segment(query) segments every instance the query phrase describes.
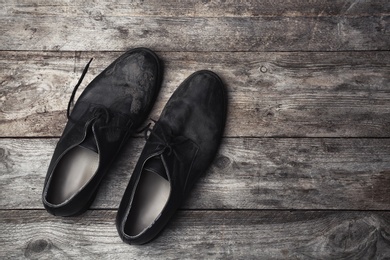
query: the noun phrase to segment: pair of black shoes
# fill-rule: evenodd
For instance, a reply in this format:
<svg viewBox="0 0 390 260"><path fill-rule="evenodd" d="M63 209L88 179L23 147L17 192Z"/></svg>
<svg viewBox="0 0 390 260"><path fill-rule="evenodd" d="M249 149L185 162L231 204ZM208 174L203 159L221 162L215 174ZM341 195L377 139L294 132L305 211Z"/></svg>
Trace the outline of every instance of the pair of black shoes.
<svg viewBox="0 0 390 260"><path fill-rule="evenodd" d="M162 65L156 54L146 48L138 48L129 51L122 55L93 80L84 90L70 113L70 109L77 89L88 69L89 62L72 94L67 110L68 122L54 152L45 181L42 198L44 206L52 215L69 216L80 214L87 210L94 199L101 181L126 140L139 129L152 108L161 84L163 71ZM163 110L159 120L155 122L154 128L145 130L147 141L134 170L119 207L116 222L119 234L123 241L133 244L143 244L154 238L163 228L187 196L191 188L197 179L210 165L217 151L225 124L227 99L224 85L218 76L212 72L204 70L196 72L187 78L175 91Z"/></svg>

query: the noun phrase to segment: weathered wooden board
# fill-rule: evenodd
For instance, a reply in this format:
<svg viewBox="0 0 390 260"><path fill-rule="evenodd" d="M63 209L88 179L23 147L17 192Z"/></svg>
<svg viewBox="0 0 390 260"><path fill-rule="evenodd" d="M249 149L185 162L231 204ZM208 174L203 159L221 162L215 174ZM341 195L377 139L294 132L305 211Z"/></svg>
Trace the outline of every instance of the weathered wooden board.
<svg viewBox="0 0 390 260"><path fill-rule="evenodd" d="M229 113L225 136L248 136L261 137L265 136L356 137L389 137L390 131L390 58L390 52L296 53L292 52L264 53L223 53L163 52L158 54L165 63L165 72L163 85L151 117L157 119L163 107L177 86L188 76L196 70L210 69L218 73L223 79L229 91ZM85 85L122 53L118 52L76 52L40 52L2 51L0 55L0 97L1 101L0 118L0 136L22 137L27 136L60 136L66 121L65 112L70 94L80 75L84 66L91 56L95 58L83 84Z"/></svg>
<svg viewBox="0 0 390 260"><path fill-rule="evenodd" d="M2 14L10 14L53 15L63 15L64 13L70 16L85 16L99 18L106 16L161 16L176 17L180 16L199 17L223 17L236 16L240 17L273 16L283 17L312 16L335 16L339 15L348 16L381 16L390 14L390 3L386 0L365 1L347 0L313 0L309 1L295 0L277 0L267 1L249 0L245 1L239 0L206 0L202 1L184 0L175 1L145 0L118 0L110 2L96 2L73 0L20 0L16 1L12 0L3 0Z"/></svg>
<svg viewBox="0 0 390 260"><path fill-rule="evenodd" d="M371 210L390 210L390 139L349 139L275 138L226 138L214 163L207 173L199 180L190 197L183 207L187 209L332 209ZM0 209L42 209L41 193L46 172L57 139L0 139L0 198ZM104 181L92 208L117 208L144 143L143 139L137 138L130 141Z"/></svg>
<svg viewBox="0 0 390 260"><path fill-rule="evenodd" d="M386 259L390 254L390 212L335 212L297 211L293 212L283 211L179 211L159 237L148 244L141 246L125 245L119 238L114 224L116 211L98 210L88 212L82 216L71 218L56 218L41 210L33 211L27 210L23 211L0 211L0 259L19 259L23 258L34 259L151 259Z"/></svg>
<svg viewBox="0 0 390 260"><path fill-rule="evenodd" d="M191 17L141 16L114 16L98 14L97 16L88 12L80 16L74 16L72 10L64 13L61 9L50 15L43 15L22 12L10 13L3 11L0 17L0 50L45 50L68 51L112 51L123 50L137 46L145 46L161 51L320 51L365 50L390 50L390 17L389 13L379 16L346 16L342 15L329 17L324 16L314 17L303 16L299 17Z"/></svg>

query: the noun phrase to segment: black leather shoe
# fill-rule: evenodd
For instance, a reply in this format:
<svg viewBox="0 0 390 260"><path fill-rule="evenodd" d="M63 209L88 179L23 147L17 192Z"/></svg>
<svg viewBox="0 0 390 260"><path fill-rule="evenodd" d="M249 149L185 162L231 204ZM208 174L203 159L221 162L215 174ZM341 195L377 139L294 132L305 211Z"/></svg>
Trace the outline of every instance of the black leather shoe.
<svg viewBox="0 0 390 260"><path fill-rule="evenodd" d="M80 214L87 210L94 198L100 182L124 143L136 130L146 118L153 104L161 84L162 76L162 69L159 59L151 50L139 48L128 51L116 60L101 73L87 86L78 99L71 113L70 110L76 91L88 69L89 63L86 67L72 94L67 110L68 122L56 147L47 173L42 196L43 203L48 212L55 215L68 216Z"/></svg>
<svg viewBox="0 0 390 260"><path fill-rule="evenodd" d="M193 74L179 86L166 105L159 120L155 124L153 130L149 129L146 133L150 132L149 136L135 168L121 202L118 212L116 222L118 232L123 241L130 244L142 244L151 240L161 231L189 193L193 185L201 174L208 168L217 152L225 124L227 99L224 85L217 75L209 71L200 71Z"/></svg>

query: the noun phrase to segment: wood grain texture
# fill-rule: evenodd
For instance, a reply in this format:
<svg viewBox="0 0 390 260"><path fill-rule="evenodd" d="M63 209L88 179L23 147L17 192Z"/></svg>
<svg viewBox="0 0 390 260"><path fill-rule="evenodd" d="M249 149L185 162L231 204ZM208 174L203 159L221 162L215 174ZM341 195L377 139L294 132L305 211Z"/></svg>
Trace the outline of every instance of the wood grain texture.
<svg viewBox="0 0 390 260"><path fill-rule="evenodd" d="M173 92L182 81L196 70L209 69L218 73L224 81L229 92L229 113L225 136L245 136L262 137L266 136L313 137L389 137L390 127L390 52L292 53L230 53L158 52L165 64L165 71L163 85L150 117L157 119L162 109ZM122 53L118 52L103 53L99 52L40 52L2 51L0 55L0 78L2 107L0 111L0 136L6 137L41 136L60 136L66 121L65 112L70 94L79 77L84 66L91 57L95 58L84 81L84 86Z"/></svg>
<svg viewBox="0 0 390 260"><path fill-rule="evenodd" d="M386 0L367 1L345 0L313 0L309 1L295 0L291 0L287 1L283 0L263 1L251 0L244 1L240 0L205 0L201 1L183 0L176 1L142 0L118 0L110 2L95 2L72 0L63 1L61 0L4 0L2 11L5 14L14 15L18 14L41 15L62 15L65 13L69 16L86 16L98 19L104 16L160 16L175 17L179 16L192 17L253 17L262 16L283 17L316 16L379 16L388 15L390 12L390 3Z"/></svg>
<svg viewBox="0 0 390 260"><path fill-rule="evenodd" d="M201 177L183 208L188 209L329 209L370 210L390 210L390 180L390 139L301 139L267 138L263 139L251 138L226 138L214 163L206 174ZM53 152L56 139L0 139L0 169L3 173L0 177L0 209L42 209L41 193L47 168ZM128 144L103 183L92 209L117 208L144 143L142 139L136 138Z"/></svg>
<svg viewBox="0 0 390 260"><path fill-rule="evenodd" d="M386 259L390 253L390 212L324 212L308 211L304 212L272 211L179 211L159 237L149 244L142 246L133 246L125 244L118 238L114 222L116 211L98 210L88 212L81 217L65 218L56 218L42 210L34 211L0 211L0 259L67 259L71 258L94 259L258 259Z"/></svg>
<svg viewBox="0 0 390 260"><path fill-rule="evenodd" d="M112 51L124 50L140 45L162 51L312 51L375 50L390 50L390 14L384 14L380 16L364 16L352 17L343 15L328 17L282 17L176 17L154 16L120 16L100 15L96 16L87 12L79 16L73 14L72 10L65 12L60 10L51 15L40 15L36 13L19 12L15 13L2 12L0 19L0 50L38 50L73 51Z"/></svg>

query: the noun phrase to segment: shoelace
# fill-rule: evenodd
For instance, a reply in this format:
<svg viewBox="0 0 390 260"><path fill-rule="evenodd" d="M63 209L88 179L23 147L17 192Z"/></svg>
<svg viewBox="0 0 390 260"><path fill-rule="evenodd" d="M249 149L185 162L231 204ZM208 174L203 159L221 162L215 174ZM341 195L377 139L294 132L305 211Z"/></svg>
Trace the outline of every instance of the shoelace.
<svg viewBox="0 0 390 260"><path fill-rule="evenodd" d="M188 141L189 141L198 148L199 148L192 140L184 136L180 136L180 135L177 136L173 135L172 130L168 128L165 127L161 124L155 120L151 119L155 124L154 128L155 127L157 126L161 131L161 135L156 133L157 132L152 130L154 129L149 128L150 124L148 125L146 131L145 129L144 136L147 141L148 139L151 144L154 144L162 147L161 151L169 150L168 151L168 156L169 156L173 153L177 159L181 162L183 162L183 159L181 157L180 152L179 154L175 148L175 147ZM154 141L150 141L150 136L152 135L158 140Z"/></svg>
<svg viewBox="0 0 390 260"><path fill-rule="evenodd" d="M84 78L88 71L90 65L93 59L92 57L83 70L82 74L79 79L73 90L68 104L67 111L67 116L68 120L69 120L76 124L82 125L86 124L84 122L80 122L71 117L71 108L74 102L74 100L76 93ZM104 119L106 126L112 118L112 114L108 108L102 105L98 105L94 104L94 107L92 111L93 118L92 116L91 120L94 120L102 118ZM122 127L112 126L111 128L126 130L127 130L130 125L132 124L132 120L129 120L129 121L126 126ZM142 131L144 130L143 128Z"/></svg>
<svg viewBox="0 0 390 260"><path fill-rule="evenodd" d="M72 92L70 99L68 103L67 112L67 116L68 120L75 121L77 120L73 120L70 115L70 109L74 101L74 98L77 91L85 76L88 71L91 61L92 63L93 58L92 57L85 67L80 78L78 82L75 86Z"/></svg>

